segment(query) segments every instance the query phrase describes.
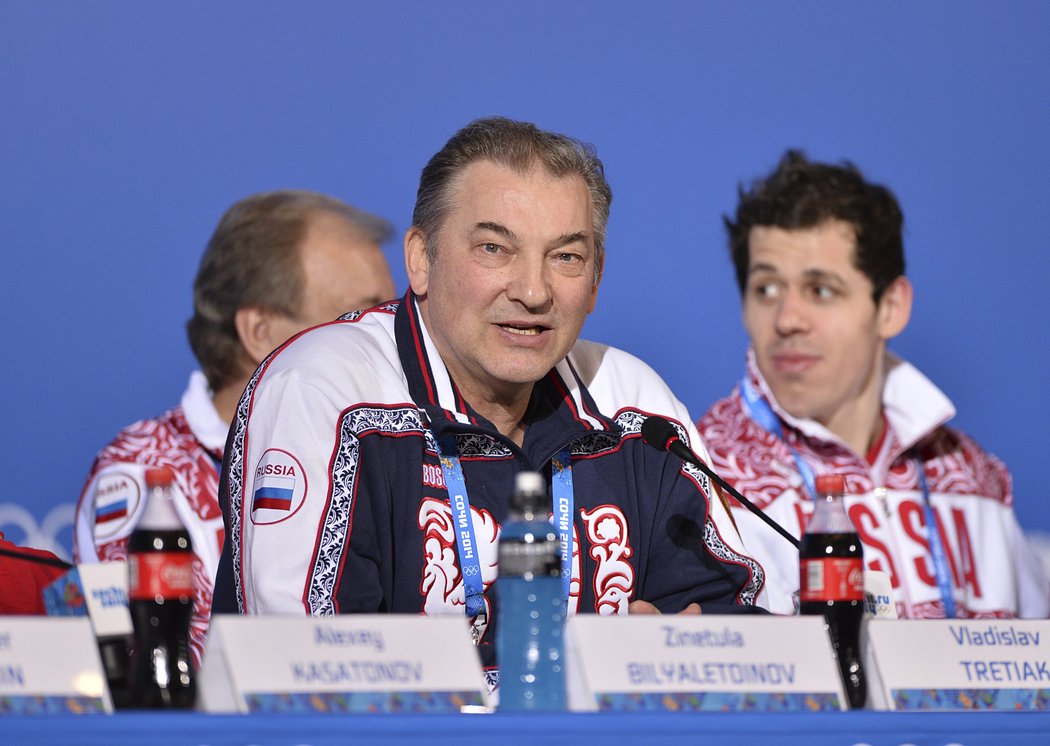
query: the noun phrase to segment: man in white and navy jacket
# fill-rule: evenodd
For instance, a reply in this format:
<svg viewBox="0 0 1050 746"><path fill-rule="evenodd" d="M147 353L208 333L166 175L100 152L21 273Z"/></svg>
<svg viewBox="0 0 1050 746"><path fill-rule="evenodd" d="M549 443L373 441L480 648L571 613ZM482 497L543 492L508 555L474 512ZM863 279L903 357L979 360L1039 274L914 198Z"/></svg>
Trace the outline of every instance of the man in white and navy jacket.
<svg viewBox="0 0 1050 746"><path fill-rule="evenodd" d="M703 476L673 456L643 444L639 426L652 411L678 419L684 435L696 435L685 411L648 366L617 350L577 340L597 296L611 192L593 148L522 122L496 118L474 122L457 133L423 170L413 220L404 242L410 290L402 299L306 332L286 344L260 366L241 399L226 454L220 491L228 524L228 539L217 577L216 610L249 613L465 613L487 668L494 665L496 550L515 475L520 469L541 471L552 486L555 527L568 528L563 577L570 611L605 614L751 611L764 583L762 569L744 550L727 512Z"/></svg>

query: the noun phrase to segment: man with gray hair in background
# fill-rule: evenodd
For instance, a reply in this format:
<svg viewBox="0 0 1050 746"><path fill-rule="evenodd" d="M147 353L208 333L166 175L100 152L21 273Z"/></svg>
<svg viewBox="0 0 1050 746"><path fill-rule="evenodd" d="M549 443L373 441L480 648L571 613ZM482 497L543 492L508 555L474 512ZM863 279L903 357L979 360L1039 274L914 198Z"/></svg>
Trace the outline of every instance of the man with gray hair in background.
<svg viewBox="0 0 1050 746"><path fill-rule="evenodd" d="M253 370L277 346L303 329L332 320L346 312L371 306L395 296L395 286L380 246L393 232L390 223L329 196L308 191L278 191L254 195L237 202L223 215L203 255L194 284L194 314L186 326L190 344L203 372L193 372L179 406L158 417L131 424L98 453L77 506L73 552L79 563L125 559L127 539L143 514L146 468L167 466L174 475L174 500L177 511L190 534L197 560L194 581L196 596L191 632L194 660L199 663L211 608L213 581L224 538L221 512L217 502L218 472L234 408Z"/></svg>

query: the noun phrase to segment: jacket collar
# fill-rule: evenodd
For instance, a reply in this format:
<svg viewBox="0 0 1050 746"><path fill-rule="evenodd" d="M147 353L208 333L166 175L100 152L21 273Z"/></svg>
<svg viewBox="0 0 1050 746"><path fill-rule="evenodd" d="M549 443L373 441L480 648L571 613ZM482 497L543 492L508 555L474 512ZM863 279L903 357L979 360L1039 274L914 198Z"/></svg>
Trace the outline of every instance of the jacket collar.
<svg viewBox="0 0 1050 746"><path fill-rule="evenodd" d="M395 318L395 336L401 363L413 401L426 416L436 437L452 432L483 432L494 438L508 442L487 419L475 411L463 397L440 356L421 316L415 296L410 290L399 305ZM601 414L573 366L567 359L563 359L534 386L527 416L529 420L522 449L533 462L543 462L553 454L581 435L596 432L620 433L619 426Z"/></svg>
<svg viewBox="0 0 1050 746"><path fill-rule="evenodd" d="M951 401L934 383L909 363L887 350L886 355L886 378L882 394L883 411L902 451L907 450L955 416L956 410ZM848 447L840 438L815 420L794 417L781 408L758 368L753 349L749 347L747 355L746 374L755 390L760 392L783 423L807 437Z"/></svg>
<svg viewBox="0 0 1050 746"><path fill-rule="evenodd" d="M188 385L181 398L180 405L190 431L203 447L221 459L229 429L229 423L224 422L215 408L205 376L201 371L194 371L191 375Z"/></svg>

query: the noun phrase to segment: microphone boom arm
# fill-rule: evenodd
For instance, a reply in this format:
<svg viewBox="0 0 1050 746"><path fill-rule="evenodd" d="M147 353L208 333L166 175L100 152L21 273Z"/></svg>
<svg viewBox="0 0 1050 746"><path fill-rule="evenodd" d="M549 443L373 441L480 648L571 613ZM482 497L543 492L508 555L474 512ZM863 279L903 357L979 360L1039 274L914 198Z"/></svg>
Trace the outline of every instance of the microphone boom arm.
<svg viewBox="0 0 1050 746"><path fill-rule="evenodd" d="M644 441L657 449L668 451L698 468L751 512L776 531L797 549L800 545L798 540L717 474L682 441L677 431L669 421L662 417L654 415L648 417L642 425L641 434Z"/></svg>
<svg viewBox="0 0 1050 746"><path fill-rule="evenodd" d="M747 509L762 520L792 544L797 550L800 546L799 541L748 499L730 485L699 458L691 458L687 460L698 468L714 481Z"/></svg>

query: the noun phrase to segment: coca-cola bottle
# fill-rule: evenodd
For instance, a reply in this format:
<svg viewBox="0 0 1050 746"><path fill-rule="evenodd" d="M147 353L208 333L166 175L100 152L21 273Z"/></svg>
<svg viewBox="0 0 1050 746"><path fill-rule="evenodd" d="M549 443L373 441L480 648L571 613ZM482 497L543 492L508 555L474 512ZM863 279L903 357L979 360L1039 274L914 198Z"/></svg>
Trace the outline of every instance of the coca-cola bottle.
<svg viewBox="0 0 1050 746"><path fill-rule="evenodd" d="M861 663L860 633L864 610L863 554L861 541L844 507L845 479L840 475L822 475L815 478L816 498L814 510L800 544L800 613L825 616L850 708L862 708L866 698L866 683Z"/></svg>
<svg viewBox="0 0 1050 746"><path fill-rule="evenodd" d="M151 468L146 471L146 503L141 520L130 536L128 545L129 607L133 624L132 652L129 673L129 687L132 705L141 708L192 708L195 700L196 686L189 645L189 630L193 607L194 557L189 536L175 509L171 496L173 476L167 468Z"/></svg>

